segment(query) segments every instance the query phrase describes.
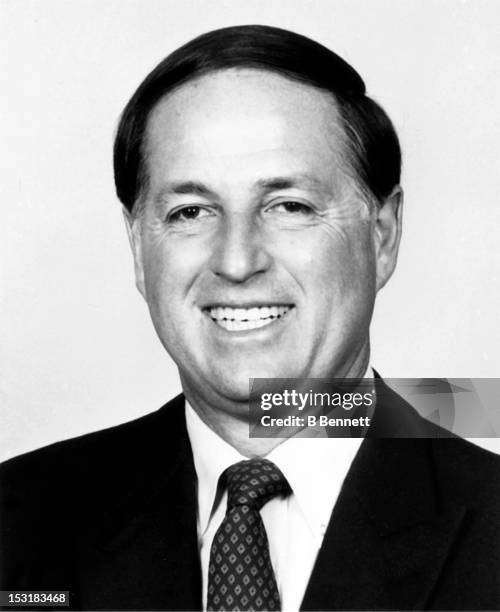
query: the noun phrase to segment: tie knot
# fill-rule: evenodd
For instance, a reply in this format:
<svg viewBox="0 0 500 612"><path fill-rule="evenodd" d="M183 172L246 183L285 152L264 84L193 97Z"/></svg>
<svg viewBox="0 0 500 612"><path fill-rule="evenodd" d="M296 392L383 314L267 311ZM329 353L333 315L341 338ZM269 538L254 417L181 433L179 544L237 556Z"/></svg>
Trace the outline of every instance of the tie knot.
<svg viewBox="0 0 500 612"><path fill-rule="evenodd" d="M228 491L228 511L237 506L247 505L259 511L272 497L280 495L285 496L289 494L291 490L286 478L276 465L267 459L252 459L241 461L227 468L223 475Z"/></svg>

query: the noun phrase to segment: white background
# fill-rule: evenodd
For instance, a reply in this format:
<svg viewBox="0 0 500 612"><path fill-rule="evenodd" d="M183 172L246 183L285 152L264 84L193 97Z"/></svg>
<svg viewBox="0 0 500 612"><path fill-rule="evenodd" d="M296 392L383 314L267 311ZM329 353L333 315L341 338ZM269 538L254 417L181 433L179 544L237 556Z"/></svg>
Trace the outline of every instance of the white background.
<svg viewBox="0 0 500 612"><path fill-rule="evenodd" d="M192 0L1 0L0 33L1 142L0 305L0 459L67 437L122 422L154 410L180 390L176 370L156 338L146 308L134 286L132 264L119 205L114 193L111 159L113 135L119 113L143 77L171 50L202 32L227 25L260 23L289 28L319 40L347 59L364 77L369 93L387 109L400 135L404 152L405 228L398 270L379 298L373 325L373 364L385 376L492 377L499 376L500 164L500 2L479 0L227 0L196 1Z"/></svg>

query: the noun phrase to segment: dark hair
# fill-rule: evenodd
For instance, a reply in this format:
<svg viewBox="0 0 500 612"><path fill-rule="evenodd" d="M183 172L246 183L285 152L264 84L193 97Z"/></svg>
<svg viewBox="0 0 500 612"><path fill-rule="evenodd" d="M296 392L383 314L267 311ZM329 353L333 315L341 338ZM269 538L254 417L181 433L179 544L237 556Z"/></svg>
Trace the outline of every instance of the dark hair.
<svg viewBox="0 0 500 612"><path fill-rule="evenodd" d="M327 91L334 95L347 138L348 158L359 180L360 186L380 202L388 196L400 179L401 155L398 139L392 123L381 107L366 95L364 82L357 72L339 56L322 45L306 37L283 29L259 25L247 25L220 29L202 35L185 44L169 55L146 77L126 106L120 119L114 145L114 170L117 195L126 208L131 211L144 189L147 179L144 160L144 136L149 115L161 98L181 84L212 71L236 67L260 68L278 73L284 76Z"/></svg>

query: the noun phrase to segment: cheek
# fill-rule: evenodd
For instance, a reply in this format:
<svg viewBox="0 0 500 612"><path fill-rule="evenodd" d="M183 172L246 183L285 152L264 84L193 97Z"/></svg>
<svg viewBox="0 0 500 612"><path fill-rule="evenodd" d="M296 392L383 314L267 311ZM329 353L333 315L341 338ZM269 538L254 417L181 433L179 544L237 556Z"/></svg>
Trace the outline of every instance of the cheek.
<svg viewBox="0 0 500 612"><path fill-rule="evenodd" d="M199 245L180 244L179 240L166 238L160 242L150 243L144 253L144 271L146 291L149 303L153 303L156 311L173 310L187 294L201 268L204 257Z"/></svg>
<svg viewBox="0 0 500 612"><path fill-rule="evenodd" d="M358 293L361 288L369 290L375 281L375 262L374 251L368 226L355 226L339 229L320 226L307 231L280 237L276 236L272 242L274 259L291 274L301 287L307 296L314 296L318 302L340 301L353 293Z"/></svg>

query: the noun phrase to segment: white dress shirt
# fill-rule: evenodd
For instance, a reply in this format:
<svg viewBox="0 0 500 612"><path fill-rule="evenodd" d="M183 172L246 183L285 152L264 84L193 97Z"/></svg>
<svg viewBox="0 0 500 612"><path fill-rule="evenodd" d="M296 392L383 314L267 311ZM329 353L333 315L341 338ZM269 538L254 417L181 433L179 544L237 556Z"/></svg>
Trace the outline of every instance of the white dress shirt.
<svg viewBox="0 0 500 612"><path fill-rule="evenodd" d="M344 479L359 448L363 438L293 438L285 440L268 454L267 458L278 466L290 485L292 492L287 498L278 497L268 501L260 511L268 537L271 559L280 595L282 610L291 612L299 609L334 506ZM205 424L186 401L186 417L188 434L193 451L194 461L198 482L198 538L201 560L203 609L206 611L208 570L212 540L226 513L227 493L215 500L219 478L227 467L242 460L248 459L221 438Z"/></svg>

